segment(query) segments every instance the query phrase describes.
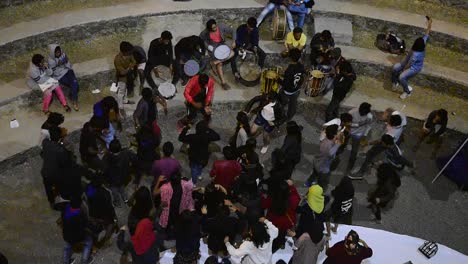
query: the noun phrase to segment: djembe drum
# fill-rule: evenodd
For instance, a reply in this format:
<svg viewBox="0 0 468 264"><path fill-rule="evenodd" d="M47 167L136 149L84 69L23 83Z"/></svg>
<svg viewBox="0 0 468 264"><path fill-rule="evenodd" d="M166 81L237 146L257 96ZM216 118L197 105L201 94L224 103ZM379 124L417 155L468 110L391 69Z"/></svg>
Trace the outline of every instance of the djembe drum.
<svg viewBox="0 0 468 264"><path fill-rule="evenodd" d="M270 68L265 70L264 70L261 77L261 92L262 94L266 94L272 92L278 92L278 80L280 75L279 73L279 69L277 68Z"/></svg>
<svg viewBox="0 0 468 264"><path fill-rule="evenodd" d="M273 34L272 36L273 40L283 40L286 34L286 27L287 23L286 12L285 10L280 8L276 8L274 12L274 15L272 21Z"/></svg>
<svg viewBox="0 0 468 264"><path fill-rule="evenodd" d="M325 76L326 74L319 70L310 70L309 72L308 70L306 82L304 82L305 88L305 94L311 97L315 97L321 94L325 88Z"/></svg>

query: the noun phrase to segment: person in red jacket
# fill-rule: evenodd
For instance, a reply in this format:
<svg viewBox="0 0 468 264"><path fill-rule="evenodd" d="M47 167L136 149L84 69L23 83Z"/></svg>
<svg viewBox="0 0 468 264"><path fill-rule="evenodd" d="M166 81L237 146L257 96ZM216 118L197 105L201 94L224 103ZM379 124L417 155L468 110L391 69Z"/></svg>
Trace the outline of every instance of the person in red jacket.
<svg viewBox="0 0 468 264"><path fill-rule="evenodd" d="M267 209L266 218L272 222L279 230L278 237L273 242L273 252L284 246L286 239L286 234L296 225L296 210L301 199L299 193L291 180L283 181L285 180L278 180L280 181L270 182L268 189L268 195L264 194L261 198L261 202L262 208Z"/></svg>
<svg viewBox="0 0 468 264"><path fill-rule="evenodd" d="M223 153L225 157L225 160L216 160L213 165L210 175L213 179L214 183L222 186L229 192L234 183L236 179L240 175L242 171L242 167L236 159L236 155L234 150L231 146L227 146L223 148Z"/></svg>
<svg viewBox="0 0 468 264"><path fill-rule="evenodd" d="M353 230L352 230L346 235L345 240L336 243L333 247L329 248L329 243L327 240L326 247L326 251L327 259L322 264L340 264L344 263L349 264L359 264L365 259L369 258L373 255L373 251L364 241L360 239L358 234Z"/></svg>
<svg viewBox="0 0 468 264"><path fill-rule="evenodd" d="M188 124L193 122L197 115L197 112L201 112L203 114L206 121L210 121L211 111L211 106L214 93L214 80L206 74L199 74L191 78L186 86L184 91L184 95L186 102L187 112L187 116L180 120L178 126L180 128Z"/></svg>

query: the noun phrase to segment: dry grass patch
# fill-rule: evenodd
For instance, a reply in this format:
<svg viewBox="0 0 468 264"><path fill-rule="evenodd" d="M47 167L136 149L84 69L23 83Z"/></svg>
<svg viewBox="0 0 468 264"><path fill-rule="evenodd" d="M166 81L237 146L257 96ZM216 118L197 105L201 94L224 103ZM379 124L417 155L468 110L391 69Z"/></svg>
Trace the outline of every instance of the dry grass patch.
<svg viewBox="0 0 468 264"><path fill-rule="evenodd" d="M8 27L17 23L34 20L43 17L58 13L83 9L110 6L125 3L132 3L140 1L138 0L51 0L49 1L41 1L0 9L0 28Z"/></svg>

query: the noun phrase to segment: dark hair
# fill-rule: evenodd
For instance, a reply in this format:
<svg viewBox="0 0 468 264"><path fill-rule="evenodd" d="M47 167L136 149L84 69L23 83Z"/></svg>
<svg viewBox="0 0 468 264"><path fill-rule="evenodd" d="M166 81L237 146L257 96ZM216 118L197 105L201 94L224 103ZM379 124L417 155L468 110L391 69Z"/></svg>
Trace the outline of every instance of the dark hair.
<svg viewBox="0 0 468 264"><path fill-rule="evenodd" d="M343 113L340 115L340 119L342 123L352 122L353 118L351 114L347 113Z"/></svg>
<svg viewBox="0 0 468 264"><path fill-rule="evenodd" d="M302 54L300 50L296 48L294 48L290 50L288 54L292 61L297 62L300 60Z"/></svg>
<svg viewBox="0 0 468 264"><path fill-rule="evenodd" d="M208 128L208 123L204 120L200 120L196 125L195 127L196 133L204 133Z"/></svg>
<svg viewBox="0 0 468 264"><path fill-rule="evenodd" d="M120 141L118 139L114 139L110 142L109 146L109 150L110 152L115 154L116 153L120 152L122 148L121 145Z"/></svg>
<svg viewBox="0 0 468 264"><path fill-rule="evenodd" d="M339 65L340 72L344 74L352 73L352 66L350 62L346 61L343 62L343 63Z"/></svg>
<svg viewBox="0 0 468 264"><path fill-rule="evenodd" d="M359 107L359 113L361 116L368 115L366 114L370 113L371 109L371 104L367 103L368 102L363 102Z"/></svg>
<svg viewBox="0 0 468 264"><path fill-rule="evenodd" d="M239 129L241 124L247 134L248 137L250 137L251 133L251 127L250 129L249 119L246 113L242 111L241 111L239 112L238 112L236 117L237 123L237 128L235 129Z"/></svg>
<svg viewBox="0 0 468 264"><path fill-rule="evenodd" d="M261 247L262 246L270 241L270 236L267 231L267 227L266 224L257 221L257 222L254 223L250 225L251 236L251 240L257 248Z"/></svg>
<svg viewBox="0 0 468 264"><path fill-rule="evenodd" d="M105 96L101 101L101 105L103 109L104 115L108 120L109 116L109 112L110 110L114 110L115 113L118 114L120 110L119 111L118 103L114 97L112 96Z"/></svg>
<svg viewBox="0 0 468 264"><path fill-rule="evenodd" d="M167 175L170 177L170 183L173 189L175 188L173 187L180 186L181 184L182 176L180 171L177 171L171 175Z"/></svg>
<svg viewBox="0 0 468 264"><path fill-rule="evenodd" d="M51 141L58 142L62 137L61 128L54 126L55 127L51 127L48 129L50 138Z"/></svg>
<svg viewBox="0 0 468 264"><path fill-rule="evenodd" d="M332 38L331 32L328 30L324 30L322 31L320 36L324 39L327 40Z"/></svg>
<svg viewBox="0 0 468 264"><path fill-rule="evenodd" d="M142 98L146 101L151 101L151 100L153 96L152 90L149 88L143 88L141 92Z"/></svg>
<svg viewBox="0 0 468 264"><path fill-rule="evenodd" d="M348 239L348 237L351 237L352 242L356 244L358 244L360 239L358 233L356 231L352 230L347 234L346 238Z"/></svg>
<svg viewBox="0 0 468 264"><path fill-rule="evenodd" d="M55 112L51 112L48 117L46 121L50 126L57 126L61 125L64 121L64 116L60 113Z"/></svg>
<svg viewBox="0 0 468 264"><path fill-rule="evenodd" d="M338 131L338 125L329 125L331 126L327 126L325 130L326 135L327 139L331 140L337 135Z"/></svg>
<svg viewBox="0 0 468 264"><path fill-rule="evenodd" d="M425 47L426 45L424 39L421 37L420 37L415 40L411 49L416 52L421 52L425 51Z"/></svg>
<svg viewBox="0 0 468 264"><path fill-rule="evenodd" d="M300 27L295 27L293 30L293 34L299 33L303 33L303 29Z"/></svg>
<svg viewBox="0 0 468 264"><path fill-rule="evenodd" d="M205 260L204 264L219 264L218 259L218 257L216 256L210 256Z"/></svg>
<svg viewBox="0 0 468 264"><path fill-rule="evenodd" d="M120 44L120 51L123 53L128 53L133 51L134 47L131 43L126 41L122 41Z"/></svg>
<svg viewBox="0 0 468 264"><path fill-rule="evenodd" d="M178 233L182 236L185 237L190 236L193 232L194 225L195 219L194 215L192 212L188 210L183 210L185 211L182 211L178 218L177 226L176 231Z"/></svg>
<svg viewBox="0 0 468 264"><path fill-rule="evenodd" d="M174 150L174 146L173 146L172 142L168 141L164 143L162 149L164 156L167 157L171 156Z"/></svg>
<svg viewBox="0 0 468 264"><path fill-rule="evenodd" d="M281 260L279 260L274 264L287 264L284 260L280 259Z"/></svg>
<svg viewBox="0 0 468 264"><path fill-rule="evenodd" d="M387 134L385 134L381 137L381 141L386 145L393 145L394 143L394 139L391 135Z"/></svg>
<svg viewBox="0 0 468 264"><path fill-rule="evenodd" d="M209 80L209 76L206 74L202 73L201 75L200 73L198 80L198 84L203 87L208 84Z"/></svg>
<svg viewBox="0 0 468 264"><path fill-rule="evenodd" d="M282 180L273 185L273 184L269 186L269 196L271 199L271 207L270 209L272 213L278 216L282 216L286 215L289 203L289 200L290 192L288 183L286 181Z"/></svg>
<svg viewBox="0 0 468 264"><path fill-rule="evenodd" d="M254 17L249 17L247 21L247 25L251 28L256 28L257 23L257 19Z"/></svg>
<svg viewBox="0 0 468 264"><path fill-rule="evenodd" d="M142 186L135 192L134 197L135 202L132 208L130 213L138 219L142 219L148 217L151 210L153 206L151 194L150 190L146 186Z"/></svg>
<svg viewBox="0 0 468 264"><path fill-rule="evenodd" d="M44 56L43 56L40 54L35 54L32 56L32 60L31 60L34 65L39 66L40 63L44 60Z"/></svg>
<svg viewBox="0 0 468 264"><path fill-rule="evenodd" d="M77 209L75 208L81 208L82 201L81 196L77 195L72 195L70 200L70 204L71 208Z"/></svg>
<svg viewBox="0 0 468 264"><path fill-rule="evenodd" d="M211 31L213 25L216 24L217 24L215 20L213 19L211 19L207 21L206 25L206 29L209 31Z"/></svg>
<svg viewBox="0 0 468 264"><path fill-rule="evenodd" d="M229 146L225 146L222 151L224 156L227 160L234 160L236 159L236 155L233 147Z"/></svg>
<svg viewBox="0 0 468 264"><path fill-rule="evenodd" d="M402 123L402 119L400 115L391 115L389 119L389 122L390 126L395 127L400 126Z"/></svg>
<svg viewBox="0 0 468 264"><path fill-rule="evenodd" d="M442 123L446 123L448 120L448 112L444 109L441 109L437 110L437 116L439 116L442 122Z"/></svg>
<svg viewBox="0 0 468 264"><path fill-rule="evenodd" d="M287 135L295 136L298 143L301 143L302 141L302 126L300 126L294 121L288 121L287 124L286 128L287 132Z"/></svg>
<svg viewBox="0 0 468 264"><path fill-rule="evenodd" d="M165 40L172 40L173 38L172 34L170 33L172 32L167 31L163 31L161 34L161 38Z"/></svg>

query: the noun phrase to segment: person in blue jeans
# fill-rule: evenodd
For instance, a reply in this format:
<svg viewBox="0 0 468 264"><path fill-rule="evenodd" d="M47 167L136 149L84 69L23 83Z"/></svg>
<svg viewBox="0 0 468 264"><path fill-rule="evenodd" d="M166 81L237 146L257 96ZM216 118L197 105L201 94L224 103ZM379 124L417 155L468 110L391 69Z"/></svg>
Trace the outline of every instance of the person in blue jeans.
<svg viewBox="0 0 468 264"><path fill-rule="evenodd" d="M404 92L400 95L400 99L404 100L412 94L413 88L408 85L408 80L413 77L420 72L423 68L424 61L425 55L425 50L426 44L428 40L431 27L432 23L432 19L428 18L426 31L424 36L417 38L414 42L410 52L407 55L401 62L394 65L392 72L392 78L393 90L397 91L399 83L403 88Z"/></svg>
<svg viewBox="0 0 468 264"><path fill-rule="evenodd" d="M203 169L207 164L209 159L210 153L208 147L211 142L220 140L220 136L213 129L209 128L207 121L201 119L196 125L195 129L196 133L187 135L187 133L190 128L190 124L184 127L178 138L181 142L189 145L188 156L189 154L189 160L191 171L192 181L194 185L198 182L196 181L202 179L201 174Z"/></svg>
<svg viewBox="0 0 468 264"><path fill-rule="evenodd" d="M295 0L293 1L289 1L292 2L288 5L288 9L292 14L296 14L298 17L297 23L297 27L303 28L304 26L306 15L310 13L311 11L312 6L314 5L314 1L312 0Z"/></svg>
<svg viewBox="0 0 468 264"><path fill-rule="evenodd" d="M294 27L294 23L293 18L289 10L288 9L288 4L283 0L270 0L269 2L262 11L257 19L257 28L258 28L265 18L265 17L276 9L281 9L285 10L286 15L288 23L289 31L293 31Z"/></svg>

